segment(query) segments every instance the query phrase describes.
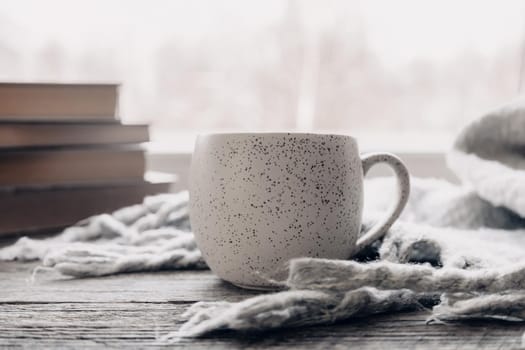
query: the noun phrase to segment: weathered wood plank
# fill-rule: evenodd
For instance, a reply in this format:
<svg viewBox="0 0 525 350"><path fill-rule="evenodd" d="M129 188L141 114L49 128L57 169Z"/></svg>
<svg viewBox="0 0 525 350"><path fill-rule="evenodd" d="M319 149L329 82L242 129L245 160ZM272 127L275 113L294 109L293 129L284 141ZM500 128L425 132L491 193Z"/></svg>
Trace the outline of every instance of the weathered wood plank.
<svg viewBox="0 0 525 350"><path fill-rule="evenodd" d="M27 281L34 264L6 263L0 262L0 348L99 348L103 346L111 348L141 348L157 346L155 333L163 334L176 329L182 324L181 314L192 302L200 300L240 300L255 293L244 291L220 281L208 271L188 271L122 275L96 279L71 280L62 277L39 279L34 285ZM291 348L340 349L355 347L366 349L420 349L436 348L443 349L482 349L519 348L525 325L500 322L471 322L464 324L442 325L426 325L427 312L417 312L392 315L383 315L326 326L274 331L261 334L237 334L230 332L221 332L206 338L193 340L184 340L170 346L175 347L234 349L266 348L285 349Z"/></svg>
<svg viewBox="0 0 525 350"><path fill-rule="evenodd" d="M0 307L0 346L11 346L31 344L41 347L96 347L102 345L117 347L143 347L156 345L156 333L163 334L178 328L183 321L180 316L187 306L186 304L163 303L84 303L18 304L2 303ZM424 321L428 314L419 312L396 315L385 315L328 326L283 330L261 334L249 334L237 335L230 332L222 332L203 339L191 340L184 340L172 346L177 347L190 346L197 349L211 347L237 349L253 347L292 348L330 348L336 345L345 346L359 346L359 348L378 348L387 346L391 348L427 348L434 345L440 348L484 348L488 349L518 347L523 326L516 324L477 322L460 325L426 325Z"/></svg>
<svg viewBox="0 0 525 350"><path fill-rule="evenodd" d="M109 302L140 301L149 302L184 301L191 302L195 301L224 300L232 301L242 299L248 296L257 294L256 292L243 290L222 281L208 271L172 271L137 274L125 274L100 278L73 279L54 274L44 273L37 275L35 283L30 281L31 271L38 264L32 263L0 262L0 302Z"/></svg>

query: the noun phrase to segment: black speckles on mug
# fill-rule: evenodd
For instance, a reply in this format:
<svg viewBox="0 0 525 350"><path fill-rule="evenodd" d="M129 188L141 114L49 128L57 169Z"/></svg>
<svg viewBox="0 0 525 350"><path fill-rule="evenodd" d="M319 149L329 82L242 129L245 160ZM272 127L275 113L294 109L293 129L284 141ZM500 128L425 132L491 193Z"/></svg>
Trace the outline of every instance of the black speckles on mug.
<svg viewBox="0 0 525 350"><path fill-rule="evenodd" d="M217 134L202 136L198 138L193 156L190 183L190 219L197 242L209 266L219 277L239 285L263 287L271 286L267 279L281 280L286 277L286 262L291 258L305 256L344 259L349 257L354 250L361 223L361 215L363 204L363 170L356 142L352 137L335 135L277 133L273 134Z"/></svg>

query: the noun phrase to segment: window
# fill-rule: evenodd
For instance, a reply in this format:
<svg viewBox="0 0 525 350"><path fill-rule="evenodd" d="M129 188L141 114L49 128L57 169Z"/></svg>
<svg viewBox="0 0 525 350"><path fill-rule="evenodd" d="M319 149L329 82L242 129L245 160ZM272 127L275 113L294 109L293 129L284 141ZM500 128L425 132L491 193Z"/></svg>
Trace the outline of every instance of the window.
<svg viewBox="0 0 525 350"><path fill-rule="evenodd" d="M0 80L102 81L122 81L121 115L125 122L151 122L154 139L185 149L191 148L193 134L211 131L272 131L291 130L348 133L358 136L361 142L370 147L399 149L414 148L421 149L446 148L459 128L474 117L517 96L520 85L525 20L525 10L521 0L491 1L425 1L409 0L323 1L279 0L257 1L174 0L138 1L94 0L81 2L62 0L5 0L0 5Z"/></svg>

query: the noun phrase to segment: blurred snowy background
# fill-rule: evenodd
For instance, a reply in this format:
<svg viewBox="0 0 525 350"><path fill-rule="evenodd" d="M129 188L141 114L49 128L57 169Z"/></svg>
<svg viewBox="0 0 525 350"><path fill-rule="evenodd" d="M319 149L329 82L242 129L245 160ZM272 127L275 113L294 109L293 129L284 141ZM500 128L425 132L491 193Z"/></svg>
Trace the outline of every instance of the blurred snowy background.
<svg viewBox="0 0 525 350"><path fill-rule="evenodd" d="M521 0L482 1L354 0L350 1L274 0L258 1L218 0L98 0L82 1L60 0L3 0L0 4L0 81L116 81L122 83L121 116L125 122L151 122L154 139L171 144L172 149L189 150L195 133L214 131L310 131L348 133L358 136L361 142L378 148L428 150L445 148L459 128L480 113L516 97L520 91L525 35L525 7Z"/></svg>

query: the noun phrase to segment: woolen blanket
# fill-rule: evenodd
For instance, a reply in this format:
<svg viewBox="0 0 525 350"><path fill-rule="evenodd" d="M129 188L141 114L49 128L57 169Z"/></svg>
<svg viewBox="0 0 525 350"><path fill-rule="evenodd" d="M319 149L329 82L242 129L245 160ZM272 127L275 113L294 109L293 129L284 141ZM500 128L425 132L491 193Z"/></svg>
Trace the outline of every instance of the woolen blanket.
<svg viewBox="0 0 525 350"><path fill-rule="evenodd" d="M525 103L514 102L477 119L462 131L448 156L448 164L462 181L460 186L436 179L413 179L409 202L401 217L383 239L350 261L301 258L290 261L288 280L282 283L283 291L254 297L235 303L226 302L198 303L190 307L185 315L189 320L178 330L165 336L163 340L198 336L220 329L251 331L329 323L379 313L432 306L429 322L446 322L474 318L496 318L511 321L525 321ZM35 270L36 274L49 269L74 277L100 276L129 272L206 268L191 231L188 212L188 193L183 192L149 197L141 204L87 219L54 237L41 240L22 238L13 245L0 250L0 260L42 260L42 266ZM395 190L394 180L389 178L367 180L363 232L388 209Z"/></svg>

